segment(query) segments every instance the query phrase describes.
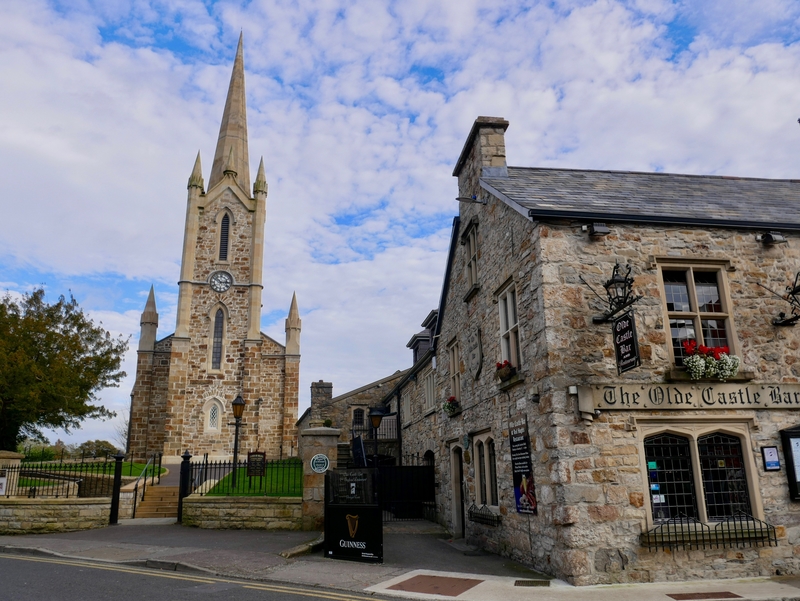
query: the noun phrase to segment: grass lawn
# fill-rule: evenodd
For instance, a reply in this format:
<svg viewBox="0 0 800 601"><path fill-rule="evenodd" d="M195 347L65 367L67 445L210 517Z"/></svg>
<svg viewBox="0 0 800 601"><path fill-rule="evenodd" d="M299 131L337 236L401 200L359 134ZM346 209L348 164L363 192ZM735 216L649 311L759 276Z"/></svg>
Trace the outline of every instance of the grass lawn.
<svg viewBox="0 0 800 601"><path fill-rule="evenodd" d="M71 463L49 462L45 463L35 462L26 462L21 464L22 469L52 472L67 472L91 474L104 474L113 476L114 472L114 462L99 462ZM123 462L122 476L140 476L146 465L143 463L137 463ZM148 476L154 472L155 468L151 465L148 469ZM166 469L162 467L161 474L165 473Z"/></svg>
<svg viewBox="0 0 800 601"><path fill-rule="evenodd" d="M233 474L229 473L225 476L206 494L212 496L279 496L298 497L302 496L303 469L301 461L294 459L270 462L266 465L266 475L262 477L248 477L246 468L242 467L236 471L236 487L233 489Z"/></svg>

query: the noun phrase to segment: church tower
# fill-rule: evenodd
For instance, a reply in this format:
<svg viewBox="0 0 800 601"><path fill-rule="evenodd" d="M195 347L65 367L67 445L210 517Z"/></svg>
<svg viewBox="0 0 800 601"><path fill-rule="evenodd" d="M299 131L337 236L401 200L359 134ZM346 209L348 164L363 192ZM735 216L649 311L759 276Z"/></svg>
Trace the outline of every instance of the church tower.
<svg viewBox="0 0 800 601"><path fill-rule="evenodd" d="M295 456L297 447L295 424L297 417L301 326L296 299L293 295L286 324L286 345L282 345L260 332L264 238L266 217L267 183L262 158L251 190L245 99L243 42L240 36L207 189L205 189L199 152L189 179L175 334L161 341L156 341L157 314L152 290L142 321L137 378L132 398L129 450L138 458L160 451L168 463L176 462L184 451L220 458L232 455L233 437L231 402L240 394L246 403L240 434L240 452L262 450L271 458ZM155 374L156 367L167 367L167 374Z"/></svg>

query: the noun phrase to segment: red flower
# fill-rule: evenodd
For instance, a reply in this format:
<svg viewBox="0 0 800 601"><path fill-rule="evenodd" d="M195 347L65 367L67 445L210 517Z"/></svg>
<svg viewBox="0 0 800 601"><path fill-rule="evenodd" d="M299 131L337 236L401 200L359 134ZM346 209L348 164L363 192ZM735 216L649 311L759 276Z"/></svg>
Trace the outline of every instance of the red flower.
<svg viewBox="0 0 800 601"><path fill-rule="evenodd" d="M509 361L507 360L502 361L504 362L500 362L496 363L496 367L498 370L506 367L510 367L511 365Z"/></svg>
<svg viewBox="0 0 800 601"><path fill-rule="evenodd" d="M695 354L697 344L695 340L687 340L683 342L683 346L686 353L691 356L691 355Z"/></svg>
<svg viewBox="0 0 800 601"><path fill-rule="evenodd" d="M698 350L699 354L704 355L708 355L712 349L704 345L699 345Z"/></svg>

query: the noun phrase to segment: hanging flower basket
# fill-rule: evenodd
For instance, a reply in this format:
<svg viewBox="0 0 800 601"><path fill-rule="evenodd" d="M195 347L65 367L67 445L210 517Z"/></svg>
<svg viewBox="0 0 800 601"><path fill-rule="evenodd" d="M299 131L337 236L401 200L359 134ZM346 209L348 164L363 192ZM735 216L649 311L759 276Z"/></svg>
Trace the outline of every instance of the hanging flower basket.
<svg viewBox="0 0 800 601"><path fill-rule="evenodd" d="M682 343L687 356L683 358L683 363L692 379L697 380L704 378L716 378L723 382L737 375L740 364L740 358L735 355L730 355L728 346L716 347L707 347L703 345L698 346L696 340L687 340Z"/></svg>
<svg viewBox="0 0 800 601"><path fill-rule="evenodd" d="M512 378L517 372L516 368L507 360L496 364L496 376L502 381L500 382L505 382Z"/></svg>
<svg viewBox="0 0 800 601"><path fill-rule="evenodd" d="M458 401L455 396L452 396L442 403L442 410L449 416L453 415L460 411L460 405Z"/></svg>

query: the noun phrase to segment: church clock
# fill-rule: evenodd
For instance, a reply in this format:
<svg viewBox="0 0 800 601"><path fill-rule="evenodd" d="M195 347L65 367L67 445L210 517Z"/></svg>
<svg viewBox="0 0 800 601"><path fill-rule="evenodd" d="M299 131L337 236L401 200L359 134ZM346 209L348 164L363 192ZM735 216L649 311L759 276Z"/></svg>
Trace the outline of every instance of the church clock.
<svg viewBox="0 0 800 601"><path fill-rule="evenodd" d="M210 285L213 290L219 293L227 291L232 284L232 276L228 273L224 271L217 271L212 274L209 280Z"/></svg>

